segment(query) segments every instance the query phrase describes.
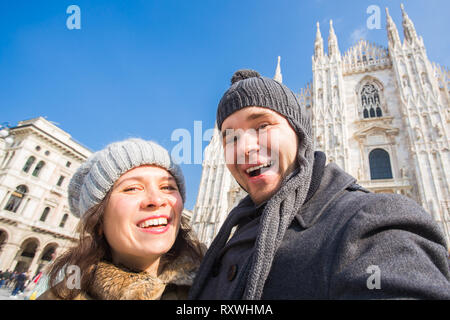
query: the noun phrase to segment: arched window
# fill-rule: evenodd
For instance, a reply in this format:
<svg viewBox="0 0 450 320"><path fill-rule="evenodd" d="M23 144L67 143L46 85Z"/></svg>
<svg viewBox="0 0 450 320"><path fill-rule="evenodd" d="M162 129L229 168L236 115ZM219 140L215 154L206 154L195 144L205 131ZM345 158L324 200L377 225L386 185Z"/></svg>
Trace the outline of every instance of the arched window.
<svg viewBox="0 0 450 320"><path fill-rule="evenodd" d="M373 118L382 116L382 112L380 100L379 91L374 84L368 83L363 86L361 90L361 103L363 118Z"/></svg>
<svg viewBox="0 0 450 320"><path fill-rule="evenodd" d="M59 187L61 187L63 182L65 178L64 176L60 176L56 185Z"/></svg>
<svg viewBox="0 0 450 320"><path fill-rule="evenodd" d="M56 246L50 245L43 250L43 255L42 253L41 260L43 260L48 262L52 260L53 260L56 249Z"/></svg>
<svg viewBox="0 0 450 320"><path fill-rule="evenodd" d="M40 161L36 166L32 174L33 176L38 177L41 171L45 164L45 162L44 161Z"/></svg>
<svg viewBox="0 0 450 320"><path fill-rule="evenodd" d="M33 156L30 156L26 162L23 168L23 171L27 173L28 173L28 172L35 161L37 159Z"/></svg>
<svg viewBox="0 0 450 320"><path fill-rule="evenodd" d="M59 227L64 228L64 227L66 223L68 218L68 214L64 214L64 215L60 223Z"/></svg>
<svg viewBox="0 0 450 320"><path fill-rule="evenodd" d="M393 179L392 173L389 154L385 150L381 149L373 149L369 154L369 159L371 179L373 180L380 179Z"/></svg>
<svg viewBox="0 0 450 320"><path fill-rule="evenodd" d="M24 185L19 185L16 189L11 195L4 209L15 213L19 207L25 195L28 191L27 187Z"/></svg>
<svg viewBox="0 0 450 320"><path fill-rule="evenodd" d="M378 117L382 117L382 112L380 107L377 107L376 110L376 116Z"/></svg>
<svg viewBox="0 0 450 320"><path fill-rule="evenodd" d="M409 80L407 76L408 75L404 75L402 78L403 85L406 89L406 87L410 87Z"/></svg>
<svg viewBox="0 0 450 320"><path fill-rule="evenodd" d="M40 221L45 222L46 219L50 210L49 206L48 208L47 206L43 211L43 212L40 218Z"/></svg>
<svg viewBox="0 0 450 320"><path fill-rule="evenodd" d="M35 241L28 241L23 250L22 251L21 256L26 257L32 258L35 256L38 245L39 244Z"/></svg>

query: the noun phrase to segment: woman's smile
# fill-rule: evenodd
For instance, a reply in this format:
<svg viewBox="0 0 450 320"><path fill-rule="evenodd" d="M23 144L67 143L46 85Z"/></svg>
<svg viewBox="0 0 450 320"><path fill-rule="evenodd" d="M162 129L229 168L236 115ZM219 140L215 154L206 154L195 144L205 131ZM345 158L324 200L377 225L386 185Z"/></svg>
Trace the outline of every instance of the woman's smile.
<svg viewBox="0 0 450 320"><path fill-rule="evenodd" d="M172 227L171 221L173 220L171 218L165 215L160 215L156 216L153 216L145 219L140 222L136 225L139 230L143 232L154 234L160 234L165 233L170 228L168 227Z"/></svg>

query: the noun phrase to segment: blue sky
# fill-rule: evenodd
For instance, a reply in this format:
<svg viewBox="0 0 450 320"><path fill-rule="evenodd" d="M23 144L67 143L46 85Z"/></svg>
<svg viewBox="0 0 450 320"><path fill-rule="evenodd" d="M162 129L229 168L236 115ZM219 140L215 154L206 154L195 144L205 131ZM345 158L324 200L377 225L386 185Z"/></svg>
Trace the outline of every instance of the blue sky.
<svg viewBox="0 0 450 320"><path fill-rule="evenodd" d="M281 56L283 82L297 93L312 78L311 63L317 20L320 24L325 43L328 36L328 21L332 19L342 54L361 37L387 47L384 9L387 5L403 39L400 4L403 3L418 32L424 39L429 59L445 66L450 66L449 42L448 37L450 4L449 0L412 0L396 1L330 0L292 1L278 0L193 0L189 1L161 0L120 1L112 0L64 0L16 1L0 0L0 123L7 121L14 126L21 120L43 116L71 134L74 138L95 152L111 142L131 137L139 137L156 141L171 151L180 141L170 141L173 131L182 127L194 135L194 121L202 121L203 132L214 126L217 103L228 86L233 72L241 68L252 68L271 78L275 70L277 56ZM187 182L187 197L186 208L192 209L195 203L201 175L201 164L182 164ZM74 4L81 8L81 30L70 30L66 27L67 7ZM381 29L367 29L366 22L370 15L365 12L371 4L381 8Z"/></svg>

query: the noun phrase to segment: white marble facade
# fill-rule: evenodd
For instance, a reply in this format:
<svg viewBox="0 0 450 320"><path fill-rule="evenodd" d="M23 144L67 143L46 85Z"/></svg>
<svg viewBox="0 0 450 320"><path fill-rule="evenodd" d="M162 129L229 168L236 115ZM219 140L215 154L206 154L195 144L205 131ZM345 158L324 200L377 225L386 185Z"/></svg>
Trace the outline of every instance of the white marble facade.
<svg viewBox="0 0 450 320"><path fill-rule="evenodd" d="M328 162L334 162L357 179L359 183L374 192L385 192L401 194L412 198L431 214L441 227L449 245L450 241L450 183L449 124L450 120L449 73L447 69L429 61L422 37L418 36L413 23L402 5L402 23L404 38L401 42L397 27L386 9L387 20L386 25L388 44L387 48L361 40L342 55L339 49L338 40L331 20L329 29L328 50L325 54L321 31L318 23L312 62L313 79L297 96L311 114L315 140L315 149L325 151ZM217 131L205 152L205 157L197 201L193 211L192 223L201 240L209 245L230 210L246 194L236 183L225 166L220 138ZM280 58L274 79L281 82Z"/></svg>
<svg viewBox="0 0 450 320"><path fill-rule="evenodd" d="M92 153L89 149L72 139L70 135L46 119L41 117L19 122L16 127L11 128L10 132L14 139L14 143L10 145L1 140L0 151L0 270L23 271L30 271L32 276L44 268L54 257L73 245L78 237L76 229L79 219L70 213L67 197L67 186L71 177L76 170Z"/></svg>

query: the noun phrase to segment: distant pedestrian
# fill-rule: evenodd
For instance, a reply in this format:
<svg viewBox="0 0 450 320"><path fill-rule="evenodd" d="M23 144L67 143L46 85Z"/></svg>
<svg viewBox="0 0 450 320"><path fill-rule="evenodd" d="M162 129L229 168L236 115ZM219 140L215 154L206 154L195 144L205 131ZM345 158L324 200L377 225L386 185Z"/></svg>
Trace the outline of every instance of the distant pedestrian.
<svg viewBox="0 0 450 320"><path fill-rule="evenodd" d="M0 288L2 287L5 280L4 279L4 275L6 272L7 271L3 272L1 269L0 271Z"/></svg>
<svg viewBox="0 0 450 320"><path fill-rule="evenodd" d="M7 284L6 284L8 288L12 289L15 285L16 280L18 273L19 272L15 271L13 272L12 272L8 280Z"/></svg>
<svg viewBox="0 0 450 320"><path fill-rule="evenodd" d="M11 294L11 297L16 297L20 290L21 291L23 292L25 286L25 282L28 280L27 276L23 271L22 273L18 274L16 278L16 283L14 288Z"/></svg>
<svg viewBox="0 0 450 320"><path fill-rule="evenodd" d="M8 283L12 273L10 272L12 271L8 270L4 272L3 271L2 279L3 281L1 285L0 286L1 289L3 286L7 287Z"/></svg>

